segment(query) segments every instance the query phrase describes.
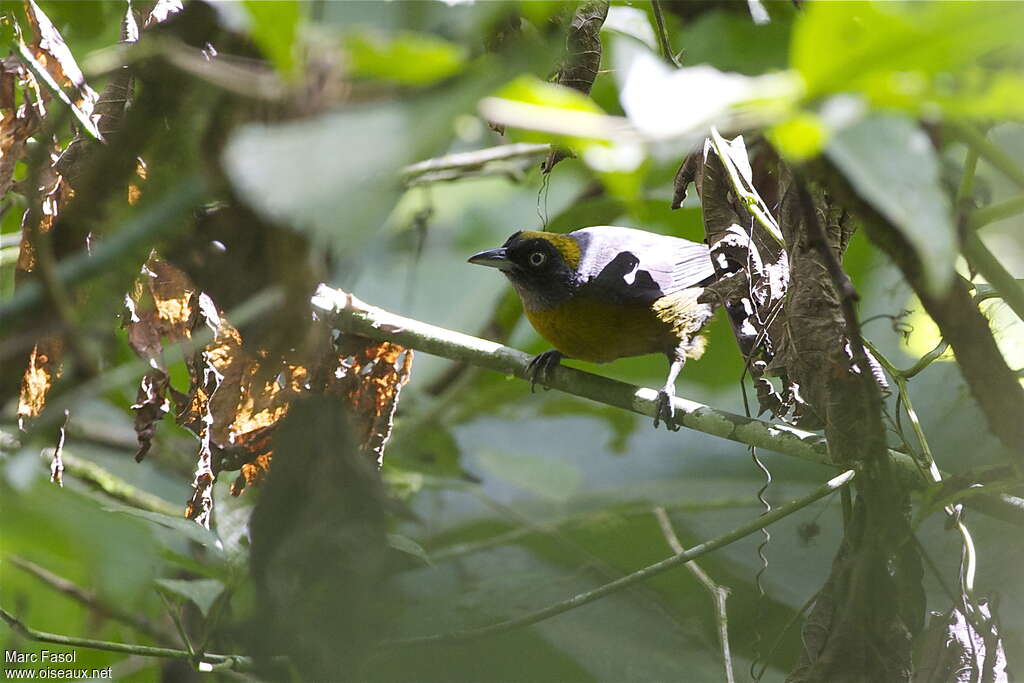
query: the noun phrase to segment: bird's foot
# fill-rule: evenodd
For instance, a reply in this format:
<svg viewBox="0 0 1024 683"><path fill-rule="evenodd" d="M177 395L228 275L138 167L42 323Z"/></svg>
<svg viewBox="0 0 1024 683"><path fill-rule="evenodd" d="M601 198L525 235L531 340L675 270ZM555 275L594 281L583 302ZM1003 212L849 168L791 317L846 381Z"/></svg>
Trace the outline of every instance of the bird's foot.
<svg viewBox="0 0 1024 683"><path fill-rule="evenodd" d="M535 387L538 382L544 384L545 391L551 387L545 386L554 368L558 366L563 356L558 350L549 350L534 357L530 362L527 368L527 372L530 380L531 393L535 392Z"/></svg>
<svg viewBox="0 0 1024 683"><path fill-rule="evenodd" d="M662 421L669 431L677 431L681 428L675 421L675 409L671 399L674 397L664 390L660 390L656 404L656 414L654 418L654 427L657 428Z"/></svg>

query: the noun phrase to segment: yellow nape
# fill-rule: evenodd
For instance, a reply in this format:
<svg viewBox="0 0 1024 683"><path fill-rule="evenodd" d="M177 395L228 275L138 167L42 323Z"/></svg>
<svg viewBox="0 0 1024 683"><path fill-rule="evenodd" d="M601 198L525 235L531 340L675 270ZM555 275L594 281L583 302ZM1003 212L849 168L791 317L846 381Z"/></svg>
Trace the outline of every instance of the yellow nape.
<svg viewBox="0 0 1024 683"><path fill-rule="evenodd" d="M558 250L566 264L573 270L578 268L581 258L581 254L580 247L574 239L564 234L536 231L523 231L520 235L520 239L526 240L538 238L543 239L549 242Z"/></svg>

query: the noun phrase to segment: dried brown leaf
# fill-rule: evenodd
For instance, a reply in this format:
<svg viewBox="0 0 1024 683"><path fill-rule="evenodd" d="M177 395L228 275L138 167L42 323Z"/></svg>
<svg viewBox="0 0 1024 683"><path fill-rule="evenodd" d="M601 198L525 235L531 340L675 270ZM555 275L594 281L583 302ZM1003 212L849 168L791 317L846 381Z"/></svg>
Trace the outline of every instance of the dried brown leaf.
<svg viewBox="0 0 1024 683"><path fill-rule="evenodd" d="M26 104L17 105L15 90L31 77L15 57L0 58L0 136L0 196L4 196L14 188L14 171L17 162L25 157L26 149L26 141L37 131L40 121L37 109Z"/></svg>
<svg viewBox="0 0 1024 683"><path fill-rule="evenodd" d="M37 61L60 87L73 87L77 96L73 103L87 117L91 115L98 97L97 93L88 85L73 55L56 28L45 14L33 0L25 0L25 12L30 26L34 34L33 39L27 46Z"/></svg>
<svg viewBox="0 0 1024 683"><path fill-rule="evenodd" d="M37 417L45 407L47 395L61 371L60 360L63 350L63 342L59 337L49 336L39 341L33 348L29 358L28 365L23 375L17 413L20 427L24 428L25 420Z"/></svg>

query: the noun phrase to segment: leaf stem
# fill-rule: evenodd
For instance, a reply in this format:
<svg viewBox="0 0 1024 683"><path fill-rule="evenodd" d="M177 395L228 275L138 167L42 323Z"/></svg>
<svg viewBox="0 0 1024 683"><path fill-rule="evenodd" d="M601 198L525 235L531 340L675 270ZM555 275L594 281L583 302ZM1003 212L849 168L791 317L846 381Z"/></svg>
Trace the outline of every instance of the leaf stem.
<svg viewBox="0 0 1024 683"><path fill-rule="evenodd" d="M680 63L673 52L669 39L661 7L659 0L651 0L651 4L657 28L657 35L660 49L665 60L677 68L681 67Z"/></svg>
<svg viewBox="0 0 1024 683"><path fill-rule="evenodd" d="M975 230L997 221L1012 217L1024 212L1024 194L1021 194L998 204L991 205L971 211L967 225L970 229Z"/></svg>
<svg viewBox="0 0 1024 683"><path fill-rule="evenodd" d="M744 205L747 211L778 244L784 247L784 239L777 223L768 211L759 196L746 188L734 163L727 151L727 143L713 126L710 131L710 138L717 154L726 172L733 189L737 197Z"/></svg>
<svg viewBox="0 0 1024 683"><path fill-rule="evenodd" d="M955 121L950 121L948 125L956 137L973 149L983 158L1021 187L1024 188L1024 170L1007 154L988 139L984 134L970 123Z"/></svg>
<svg viewBox="0 0 1024 683"><path fill-rule="evenodd" d="M969 230L964 233L963 251L969 263L998 293L1020 319L1024 321L1024 290L1018 282L1005 268L984 244L976 232Z"/></svg>

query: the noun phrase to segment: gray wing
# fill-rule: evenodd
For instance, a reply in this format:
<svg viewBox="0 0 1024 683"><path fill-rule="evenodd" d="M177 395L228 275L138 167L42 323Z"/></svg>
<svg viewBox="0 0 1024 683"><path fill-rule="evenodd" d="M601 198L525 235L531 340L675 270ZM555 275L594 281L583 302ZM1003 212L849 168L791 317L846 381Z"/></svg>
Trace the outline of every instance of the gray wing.
<svg viewBox="0 0 1024 683"><path fill-rule="evenodd" d="M680 238L666 236L628 228L608 226L580 229L570 234L581 247L580 275L589 283L607 294L623 298L653 300L702 283L715 275L707 246Z"/></svg>

